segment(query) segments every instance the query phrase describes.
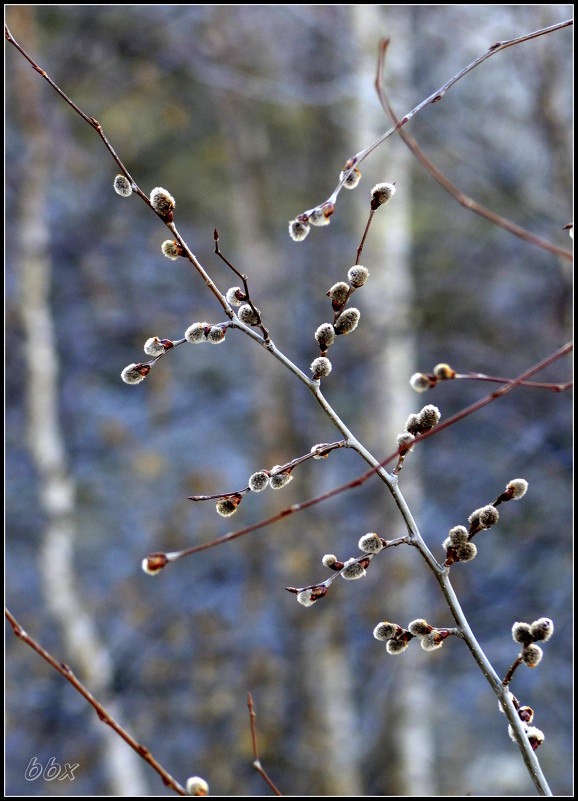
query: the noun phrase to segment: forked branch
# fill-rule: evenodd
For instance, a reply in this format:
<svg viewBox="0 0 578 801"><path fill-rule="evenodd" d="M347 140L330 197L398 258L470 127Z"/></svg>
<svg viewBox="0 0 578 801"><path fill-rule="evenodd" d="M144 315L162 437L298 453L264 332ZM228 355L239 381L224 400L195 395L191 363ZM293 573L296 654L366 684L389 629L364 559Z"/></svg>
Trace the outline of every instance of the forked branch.
<svg viewBox="0 0 578 801"><path fill-rule="evenodd" d="M421 163L437 182L465 208L481 216L490 222L524 240L559 257L569 261L573 260L572 252L551 243L485 207L463 193L431 162L419 147L416 141L403 127L409 117L399 120L395 114L384 89L384 79L385 57L391 39L387 38L380 41L376 81L376 90L382 106L395 125L394 129L416 158ZM517 43L521 40L515 40L504 46ZM486 57L498 51L493 49ZM478 60L475 65L482 62ZM441 99L442 94L436 99Z"/></svg>
<svg viewBox="0 0 578 801"><path fill-rule="evenodd" d="M465 67L442 86L400 119L397 119L391 110L383 92L382 76L385 51L389 43L389 39L382 40L380 47L377 78L377 87L380 100L396 124L377 139L377 140L348 159L341 173L339 183L326 201L297 215L296 220L300 224L303 234L302 239L308 233L310 221L324 208L330 206L333 214L338 195L344 186L355 186L358 179L354 182L350 179L355 172L359 178L359 165L394 133L399 132L409 146L410 138L406 140L402 134L402 128L417 114L429 105L439 102L449 90L462 78L491 57L508 48L560 30L573 25L573 19L565 21L510 40L495 43L489 47L488 51ZM412 145L411 150L443 187L455 197L464 206L483 216L491 222L509 231L515 235L568 261L574 261L572 252L548 242L486 209L463 194L429 162L416 145Z"/></svg>

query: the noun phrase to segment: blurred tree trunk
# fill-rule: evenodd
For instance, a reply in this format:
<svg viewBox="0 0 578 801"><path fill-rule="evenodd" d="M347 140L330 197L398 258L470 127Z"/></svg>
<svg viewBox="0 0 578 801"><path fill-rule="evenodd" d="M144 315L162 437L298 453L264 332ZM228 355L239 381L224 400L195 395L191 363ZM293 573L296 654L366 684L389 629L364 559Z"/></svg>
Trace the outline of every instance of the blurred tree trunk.
<svg viewBox="0 0 578 801"><path fill-rule="evenodd" d="M379 181L396 182L398 191L390 204L377 210L360 261L370 270L369 291L362 297L369 310L376 348L371 355L374 380L369 394L376 405L368 410L369 423L364 439L375 455L391 453L409 412L420 410L419 399L409 386L409 377L416 369L416 340L412 325L414 294L411 259L411 155L398 137L392 137L359 168L364 179L355 191L362 193L366 202L360 205L360 231L367 220L371 187ZM380 793L403 796L436 795L432 782L434 757L434 736L428 711L433 693L427 691L431 681L412 652L400 657L392 657L384 652L380 659L391 660L387 670L396 671L394 691L387 702L377 759L389 767L382 775ZM351 125L351 155L374 141L392 125L386 113L382 110L374 90L379 40L389 35L392 41L387 54L385 76L392 104L400 116L410 108L409 101L398 89L411 86L411 14L407 6L351 6L355 36L362 50L358 63L358 104L355 124ZM406 618L394 621L405 627L413 617L427 616L428 602L424 588L423 566L411 548L395 554L397 570L391 591L383 590L383 617L389 619L390 607L401 608ZM420 498L417 453L412 453L400 475L400 486L407 498ZM400 515L390 515L386 523L388 539L406 534ZM418 597L423 607L413 608Z"/></svg>
<svg viewBox="0 0 578 801"><path fill-rule="evenodd" d="M86 605L77 590L74 563L76 492L75 482L68 467L65 442L59 418L59 358L50 303L51 281L50 237L47 216L49 207L50 160L47 156L51 146L48 132L43 123L38 76L22 60L19 64L19 109L29 148L20 177L20 289L19 300L27 378L26 391L28 444L39 477L40 501L47 522L37 554L46 605L62 632L64 657L79 678L114 717L118 710L108 698L112 676L111 654L99 637ZM111 796L140 796L146 793L141 761L113 731L102 723L87 709L86 717L97 730L103 745L103 757ZM31 53L36 51L33 10L22 6L14 34L26 41Z"/></svg>
<svg viewBox="0 0 578 801"><path fill-rule="evenodd" d="M286 655L292 667L283 707L300 710L298 720L286 720L274 711L278 696L273 687L274 700L265 705L272 712L267 725L261 705L260 725L278 726L275 738L283 744L283 732L299 728L298 754L288 754L283 757L300 765L299 776L292 777L293 782L299 781L312 795L357 796L363 794L357 750L350 747L357 739L359 722L354 699L355 683L346 643L341 635L340 608L336 599L322 607L321 617L310 616L305 624L296 622L304 610L295 603L293 626L302 630L301 642ZM259 185L262 166L270 157L263 123L231 98L220 107L225 111L235 186L229 188L237 234L237 245L233 260L237 267L249 274L249 288L267 299L265 304L255 297L273 337L280 335L290 339L292 326L296 337L302 335L288 313L287 301L274 290L288 281L281 273L280 258L270 243L279 221L274 208L271 219L264 210ZM274 455L271 464L255 464L255 469L291 460L302 453L309 432L294 427L295 414L292 408L294 379L287 374L279 379L275 369L263 369L264 353L253 347L248 355L253 374L258 377L259 409L251 434L261 453ZM262 576L253 576L253 580L267 581L268 558L278 563L305 555L319 564L318 542L305 537L302 527L294 524L295 533L262 544L258 548L260 559L251 543L253 570L263 570ZM262 518L279 510L280 498L273 492L263 499ZM323 515L313 510L308 516L308 525L319 534L324 526ZM312 495L297 470L292 487L298 487L297 496L302 499ZM315 327L311 324L311 359L315 356L313 333ZM292 795L297 791L294 784L281 789ZM250 604L251 593L249 587L246 596ZM231 286L239 283L232 275ZM305 449L316 443L311 440Z"/></svg>

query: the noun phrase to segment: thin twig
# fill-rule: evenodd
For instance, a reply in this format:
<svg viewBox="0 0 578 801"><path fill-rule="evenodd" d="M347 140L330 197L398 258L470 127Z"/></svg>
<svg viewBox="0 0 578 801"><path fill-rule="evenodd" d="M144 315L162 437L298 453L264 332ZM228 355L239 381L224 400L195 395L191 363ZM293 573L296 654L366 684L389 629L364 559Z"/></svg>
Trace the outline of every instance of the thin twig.
<svg viewBox="0 0 578 801"><path fill-rule="evenodd" d="M525 387L548 390L557 393L567 391L573 387L573 380L562 384L558 383L542 382L525 381L520 383L520 386ZM453 377L457 380L459 379L466 380L475 380L483 382L489 382L505 384L512 383L512 379L509 379L481 374L472 372L468 374L457 374Z"/></svg>
<svg viewBox="0 0 578 801"><path fill-rule="evenodd" d="M572 25L574 20L570 19L562 22L513 39L495 43L486 52L460 71L440 88L420 103L403 117L392 127L371 144L346 161L349 170L343 171L341 180L328 199L323 202L335 205L338 195L350 174L357 167L375 150L391 136L398 131L418 113L427 106L440 101L449 90L462 78L489 58L510 47L562 29ZM573 261L573 256L571 252L547 243L547 248L568 261ZM318 205L304 212L299 216L309 217L323 203ZM517 230L512 230L516 235L521 236L522 229L516 226ZM535 237L534 245L545 241ZM539 247L546 247L543 243ZM491 220L497 224L497 220Z"/></svg>
<svg viewBox="0 0 578 801"><path fill-rule="evenodd" d="M256 726L256 714L254 710L254 706L251 693L248 693L248 698L247 703L250 715L250 721L254 758L252 765L253 767L262 777L277 796L281 796L283 795L264 770L261 763L258 752Z"/></svg>
<svg viewBox="0 0 578 801"><path fill-rule="evenodd" d="M357 251L355 264L358 266L361 255L369 230L371 224L375 213L375 209L370 209L369 217L359 246Z"/></svg>
<svg viewBox="0 0 578 801"><path fill-rule="evenodd" d="M32 66L82 119L90 125L98 134L121 171L130 182L134 191L155 213L167 226L183 250L188 259L195 268L207 286L217 299L231 320L234 315L225 299L178 231L174 223L166 219L154 209L149 198L140 188L108 140L100 123L95 118L88 115L74 103L46 72L42 69L13 37L7 25L5 25L5 37L24 57Z"/></svg>
<svg viewBox="0 0 578 801"><path fill-rule="evenodd" d="M266 471L270 476L274 476L293 471L295 467L311 459L319 458L320 455L324 459L332 450L349 446L346 440L341 440L333 443L324 443L318 446L313 450L283 465L274 470ZM224 493L208 495L200 495L188 496L188 499L196 502L210 500L217 500L231 496L243 496L249 493L252 489L248 486L245 488Z"/></svg>
<svg viewBox="0 0 578 801"><path fill-rule="evenodd" d="M395 126L396 131L413 154L439 184L465 208L481 216L496 225L524 240L551 253L569 261L574 261L572 252L548 242L502 216L483 206L466 195L447 178L427 157L419 147L416 141L402 127L404 123L397 118L388 99L383 86L383 77L386 52L390 42L388 38L380 41L377 74L375 84L379 99L384 109L389 115Z"/></svg>
<svg viewBox="0 0 578 801"><path fill-rule="evenodd" d="M508 670L502 682L505 687L509 684L513 677L514 673L520 664L522 664L522 660L521 657L518 657Z"/></svg>
<svg viewBox="0 0 578 801"><path fill-rule="evenodd" d="M83 685L76 677L70 667L64 663L59 662L26 632L10 612L7 608L4 614L11 625L15 635L29 646L69 682L86 701L93 707L101 721L109 726L143 759L159 774L164 784L172 789L178 794L184 796L188 795L187 791L172 777L152 755L146 746L140 744L123 729L97 700Z"/></svg>
<svg viewBox="0 0 578 801"><path fill-rule="evenodd" d="M270 335L268 330L263 324L260 311L254 304L250 296L248 285L248 279L246 274L240 272L224 255L220 249L219 244L220 237L216 228L214 231L215 252L240 279L243 283L246 302L247 302L259 320L258 324L263 334L265 343L269 343L270 339Z"/></svg>
<svg viewBox="0 0 578 801"><path fill-rule="evenodd" d="M385 459L354 479L318 496L285 508L272 516L208 542L179 551L163 554L169 563L231 541L254 531L265 528L290 515L312 507L354 488L360 486L399 455L399 448ZM414 445L438 433L505 395L521 384L527 379L572 351L573 343L568 343L524 372L516 379L487 396L441 422L434 428L416 437ZM396 503L401 496L397 487L397 482L393 481L393 493ZM150 554L148 559L159 554ZM407 523L406 512L403 516Z"/></svg>

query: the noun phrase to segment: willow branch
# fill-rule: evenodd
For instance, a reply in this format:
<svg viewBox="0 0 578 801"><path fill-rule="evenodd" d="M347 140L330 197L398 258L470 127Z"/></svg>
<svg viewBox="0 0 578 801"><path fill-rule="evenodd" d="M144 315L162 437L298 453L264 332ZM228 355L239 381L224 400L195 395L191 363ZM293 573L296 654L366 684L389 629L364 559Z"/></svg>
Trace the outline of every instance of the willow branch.
<svg viewBox="0 0 578 801"><path fill-rule="evenodd" d="M6 24L5 27L5 39L14 46L30 64L35 71L40 74L68 105L88 124L96 131L122 173L131 184L133 191L147 204L169 229L183 250L186 256L225 311L230 319L234 316L225 298L209 276L176 228L173 222L168 220L155 210L148 196L142 191L117 153L108 139L99 121L85 113L81 108L74 103L46 72L34 60L14 38Z"/></svg>
<svg viewBox="0 0 578 801"><path fill-rule="evenodd" d="M29 646L69 682L84 699L93 707L101 721L109 726L145 761L158 773L165 785L170 787L178 794L184 796L189 795L186 791L162 766L152 755L146 746L138 743L131 735L126 732L76 677L71 669L67 664L59 662L26 632L10 612L6 608L5 615L12 627L14 634Z"/></svg>
<svg viewBox="0 0 578 801"><path fill-rule="evenodd" d="M399 449L380 462L376 462L370 469L353 479L331 490L302 502L294 504L269 517L248 526L226 534L212 541L174 552L157 552L146 557L145 561L152 560L157 563L157 569L161 569L168 563L232 541L251 532L265 528L291 515L305 510L362 485L376 473L381 474L384 467L399 456ZM511 382L443 421L434 428L416 437L414 446L426 439L437 435L443 430L476 412L485 406L503 397L532 376L572 351L573 345L568 343L521 374ZM397 477L386 474L390 490L410 531L415 530L413 521L397 485ZM423 550L422 552L429 564L437 569L441 566ZM159 559L165 564L158 564Z"/></svg>
<svg viewBox="0 0 578 801"><path fill-rule="evenodd" d="M399 130L417 114L429 105L439 102L456 83L487 60L508 48L560 30L573 25L574 20L570 19L516 38L495 43L490 46L488 51L465 67L441 87L416 106L392 127L371 144L346 161L347 169L342 171L341 180L327 200L315 207L303 212L301 216L308 217L317 209L326 204L334 205L341 190L352 172L374 151L379 147L391 136ZM557 252L563 258L572 262L572 253L559 248Z"/></svg>
<svg viewBox="0 0 578 801"><path fill-rule="evenodd" d="M466 195L447 178L427 157L419 147L415 139L408 134L402 127L404 123L397 118L385 92L383 82L386 52L391 40L387 38L380 41L376 81L375 82L377 93L382 106L395 124L395 130L416 158L426 169L439 184L465 208L481 216L492 223L528 242L568 261L574 261L572 252L547 241L485 207Z"/></svg>
<svg viewBox="0 0 578 801"><path fill-rule="evenodd" d="M543 382L526 381L520 382L520 386L537 389L544 389L556 393L565 392L573 387L573 381L563 383ZM506 384L512 383L513 380L495 376L489 376L482 374L473 372L468 374L457 374L453 377L457 380L473 380L483 382Z"/></svg>

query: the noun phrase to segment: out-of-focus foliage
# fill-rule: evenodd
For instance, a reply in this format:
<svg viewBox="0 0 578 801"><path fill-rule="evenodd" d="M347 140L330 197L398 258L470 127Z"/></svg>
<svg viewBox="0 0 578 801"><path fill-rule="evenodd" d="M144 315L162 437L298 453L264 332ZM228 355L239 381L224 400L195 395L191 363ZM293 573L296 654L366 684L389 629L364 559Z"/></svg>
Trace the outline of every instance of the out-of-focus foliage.
<svg viewBox="0 0 578 801"><path fill-rule="evenodd" d="M121 199L111 190L116 166L95 133L43 82L44 124L51 134L50 251L53 268L53 308L59 343L62 418L71 468L78 485L77 581L115 660L115 691L124 724L181 782L194 773L207 777L214 795L261 795L266 789L254 772L245 693L251 690L257 707L262 761L286 795L340 795L343 776L327 781L323 735L313 700L325 678L317 666L336 643L345 652L357 714L356 730L344 731L362 776L361 795L391 794L382 737L402 660L425 663L439 710L432 726L438 749L435 794L523 795L533 791L491 692L460 641L448 642L438 655L416 649L391 658L370 634L377 620L422 616L450 626L443 600L433 609L397 610L394 583L406 580L394 551L375 563L364 582L338 582L314 610L299 607L283 586L303 586L326 577L320 556L331 551L347 559L366 530L386 536L395 507L378 481L233 543L178 563L152 580L139 569L144 554L205 542L356 476L366 467L346 449L304 466L283 492L247 496L232 522L216 516L213 504L192 504L186 496L241 489L254 471L288 461L336 435L305 388L244 336L230 332L220 348L183 346L167 356L138 388L120 382L122 367L143 358L142 345L151 336L179 339L195 320L223 321L222 310L186 261L169 262L159 251L167 230L136 197ZM398 114L409 110L498 40L512 38L571 17L571 6L382 6L382 28L369 43L356 38L352 6L36 6L35 59L83 110L95 117L143 190L163 185L176 197L178 229L222 290L237 282L213 253L213 229L218 228L224 253L245 273L276 344L305 370L318 351L312 332L330 316L326 292L355 261L360 215L374 182L395 179L376 170L377 154L364 162L360 188L340 196L332 223L298 245L288 238L286 221L330 195L346 158L369 143L357 140L356 64L381 36L393 34L392 48L411 54L411 85L399 88L409 105L400 108L395 86L387 87ZM522 475L531 484L527 499L506 509L495 532L480 535L478 559L452 569L452 579L474 631L498 672L504 674L517 653L509 631L513 622L551 616L557 630L537 671L519 670L513 690L534 712L547 740L538 754L555 796L571 793L571 433L568 395L519 390L433 439L403 469L421 471L424 496L414 499L423 536L439 558L446 531L496 496L510 479ZM413 372L447 360L459 373L471 370L512 377L567 341L571 325L571 282L567 264L465 211L416 164L410 185L397 188L412 197L412 268L417 297L412 322L420 350ZM561 228L572 216L572 32L568 29L507 50L486 62L413 120L409 129L430 157L464 193L562 247L572 244ZM18 199L27 147L16 111L15 49L6 52L6 449L7 603L15 615L54 655L75 666L43 606L35 560L43 525L36 480L26 448L23 357L15 301L18 290ZM6 789L8 794L107 794L85 703L10 634L7 644L7 718ZM354 431L363 429L364 400L381 396L370 368L380 341L362 327L341 346L324 392ZM67 787L30 785L23 774L31 757L81 763L75 782ZM415 399L438 404L445 418L488 392L487 387L461 381ZM567 381L568 361L555 365L541 380ZM411 40L395 40L396 24L409 21ZM18 40L17 7L8 7L6 20ZM150 794L167 793L151 772ZM407 410L390 409L402 431ZM252 252L253 263L237 263L238 253ZM414 570L432 583L417 555ZM355 297L363 315L363 288Z"/></svg>

